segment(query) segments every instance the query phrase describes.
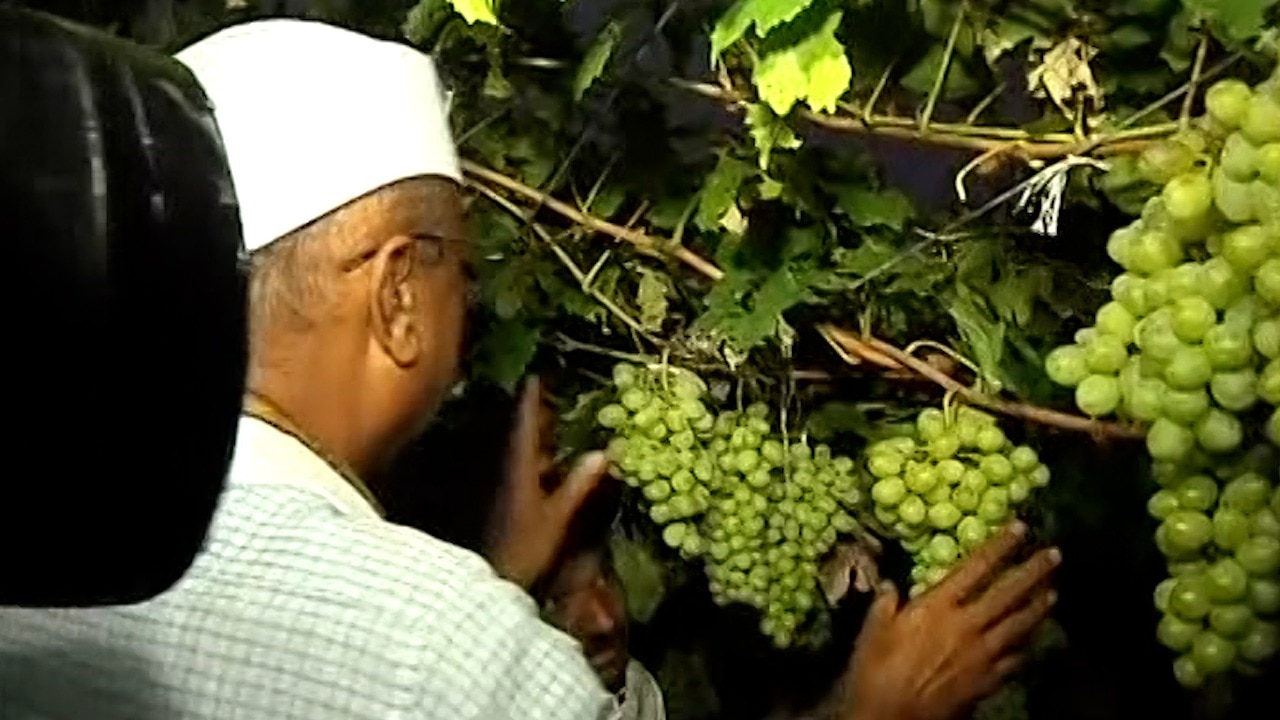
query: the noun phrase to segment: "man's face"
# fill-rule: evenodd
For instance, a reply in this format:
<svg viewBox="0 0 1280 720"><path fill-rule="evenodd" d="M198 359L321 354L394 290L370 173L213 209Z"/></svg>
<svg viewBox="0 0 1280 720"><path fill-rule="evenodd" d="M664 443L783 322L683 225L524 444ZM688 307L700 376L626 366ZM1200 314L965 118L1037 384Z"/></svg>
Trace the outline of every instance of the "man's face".
<svg viewBox="0 0 1280 720"><path fill-rule="evenodd" d="M395 214L399 216L399 232L416 239L412 252L415 256L407 283L413 317L407 320L417 326L415 333L421 340L413 363L393 368L394 386L388 395L402 407L395 414L405 418L407 436L414 436L423 430L458 377L470 281L469 252L462 200L458 186L450 181L433 178L410 181L413 185L398 198Z"/></svg>
<svg viewBox="0 0 1280 720"><path fill-rule="evenodd" d="M623 593L615 577L605 565L603 550L595 550L581 553L567 559L558 569L549 587L547 613L551 621L579 641L590 664L607 688L616 692L625 685L625 672L629 657L627 649L627 619Z"/></svg>

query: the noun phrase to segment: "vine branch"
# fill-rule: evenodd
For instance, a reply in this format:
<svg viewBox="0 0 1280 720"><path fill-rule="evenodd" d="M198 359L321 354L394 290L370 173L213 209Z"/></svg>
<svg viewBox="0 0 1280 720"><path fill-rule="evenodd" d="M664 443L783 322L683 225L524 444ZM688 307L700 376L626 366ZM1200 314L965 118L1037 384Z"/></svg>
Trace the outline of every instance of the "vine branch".
<svg viewBox="0 0 1280 720"><path fill-rule="evenodd" d="M907 370L965 398L969 402L1003 414L1033 422L1091 434L1097 437L1135 439L1143 436L1139 428L1096 420L998 398L966 387L952 377L891 344L870 336L863 338L829 323L817 328L830 343L846 351L840 355L849 363L853 357L888 370ZM665 254L686 264L710 279L718 280L724 276L724 271L687 248L591 215L506 175L468 160L462 160L463 170L474 179L471 183L478 186L488 182L558 213L566 219L592 230L632 244L645 253L661 257Z"/></svg>

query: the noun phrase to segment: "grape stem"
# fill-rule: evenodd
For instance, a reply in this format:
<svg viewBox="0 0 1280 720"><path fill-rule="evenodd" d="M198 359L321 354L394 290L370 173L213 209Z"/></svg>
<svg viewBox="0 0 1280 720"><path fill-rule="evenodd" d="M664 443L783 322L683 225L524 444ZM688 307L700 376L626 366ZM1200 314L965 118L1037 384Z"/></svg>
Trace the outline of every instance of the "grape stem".
<svg viewBox="0 0 1280 720"><path fill-rule="evenodd" d="M817 329L828 342L843 349L841 357L853 365L852 358L894 371L909 371L946 389L958 388L957 394L968 402L1003 414L1037 423L1109 438L1138 439L1145 435L1140 428L1101 421L1002 399L968 388L942 371L890 344L870 336L860 338L854 333L830 324L824 324ZM472 178L467 183L475 188L491 183L547 208L584 227L633 245L646 254L677 259L714 281L723 278L724 271L687 248L637 230L624 227L584 212L520 181L464 158L462 165L464 172ZM497 190L487 189L497 195Z"/></svg>
<svg viewBox="0 0 1280 720"><path fill-rule="evenodd" d="M1050 159L1081 154L1086 151L1104 155L1136 154L1148 147L1152 141L1173 134L1179 127L1174 121L1095 135L1082 141L1072 133L1047 133L1036 135L1020 129L957 123L931 122L927 129L921 129L919 121L913 118L875 114L825 115L801 108L796 112L815 125L842 133L871 134L927 144L940 145L979 152L1008 153L1027 159ZM748 101L741 95L707 83L673 80L678 87L725 103L730 109L741 110Z"/></svg>
<svg viewBox="0 0 1280 720"><path fill-rule="evenodd" d="M898 364L952 392L971 404L980 406L992 411L1036 423L1089 434L1094 436L1121 439L1139 439L1145 436L1140 427L1101 421L1017 402L1008 401L967 387L954 378L891 344L873 337L858 338L851 333L828 324L825 331L853 355L860 355L864 346L875 352L893 359Z"/></svg>

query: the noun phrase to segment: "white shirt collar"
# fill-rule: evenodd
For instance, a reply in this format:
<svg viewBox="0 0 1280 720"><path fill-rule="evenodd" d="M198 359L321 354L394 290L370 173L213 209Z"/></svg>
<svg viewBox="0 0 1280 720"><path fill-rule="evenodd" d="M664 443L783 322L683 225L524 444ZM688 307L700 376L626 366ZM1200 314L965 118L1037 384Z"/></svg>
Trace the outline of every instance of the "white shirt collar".
<svg viewBox="0 0 1280 720"><path fill-rule="evenodd" d="M379 520L378 512L333 468L298 440L262 421L248 416L241 416L239 423L228 484L235 486L276 486L300 489L323 497L336 509L346 515Z"/></svg>

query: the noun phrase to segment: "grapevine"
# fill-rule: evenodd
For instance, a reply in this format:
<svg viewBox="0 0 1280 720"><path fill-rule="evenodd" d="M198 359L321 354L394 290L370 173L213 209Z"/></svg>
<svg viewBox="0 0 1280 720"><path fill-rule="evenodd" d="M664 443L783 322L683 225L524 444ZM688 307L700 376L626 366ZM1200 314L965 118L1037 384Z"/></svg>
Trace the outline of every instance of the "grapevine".
<svg viewBox="0 0 1280 720"><path fill-rule="evenodd" d="M788 441L772 427L768 405L756 402L743 411L729 410L715 414L705 404L706 385L689 371L665 365L642 366L623 363L615 366L612 375L617 400L598 410L597 421L613 433L608 449L628 485L639 490L651 519L661 527L662 541L686 559L702 561L716 604L743 603L761 611L760 630L779 647L790 646L821 618L823 602L818 585L818 561L833 547L841 534L851 533L859 526L849 512L861 499L851 458L833 455L828 446Z"/></svg>
<svg viewBox="0 0 1280 720"><path fill-rule="evenodd" d="M987 540L998 527L1009 522L1035 489L1047 487L1051 473L1031 447L1013 445L992 416L964 405L950 411L929 407L918 414L911 434L883 440L870 446L865 453L865 468L875 481L869 490L876 520L913 555L911 595L916 595L942 579L956 562Z"/></svg>
<svg viewBox="0 0 1280 720"><path fill-rule="evenodd" d="M1280 489L1277 485L1277 448L1280 444L1280 174L1280 74L1254 87L1233 79L1216 82L1205 94L1206 112L1185 131L1143 153L1137 166L1144 179L1161 189L1147 200L1138 219L1111 235L1107 253L1125 270L1111 283L1111 300L1097 311L1093 326L1077 332L1075 343L1055 349L1046 359L1046 373L1057 383L1074 388L1077 407L1093 417L1117 416L1146 424L1146 443L1160 488L1151 498L1147 510L1160 523L1154 540L1167 559L1170 576L1155 589L1155 605L1162 615L1157 630L1158 641L1179 655L1172 666L1178 681L1191 688L1232 670L1249 674L1277 653L1280 600Z"/></svg>

